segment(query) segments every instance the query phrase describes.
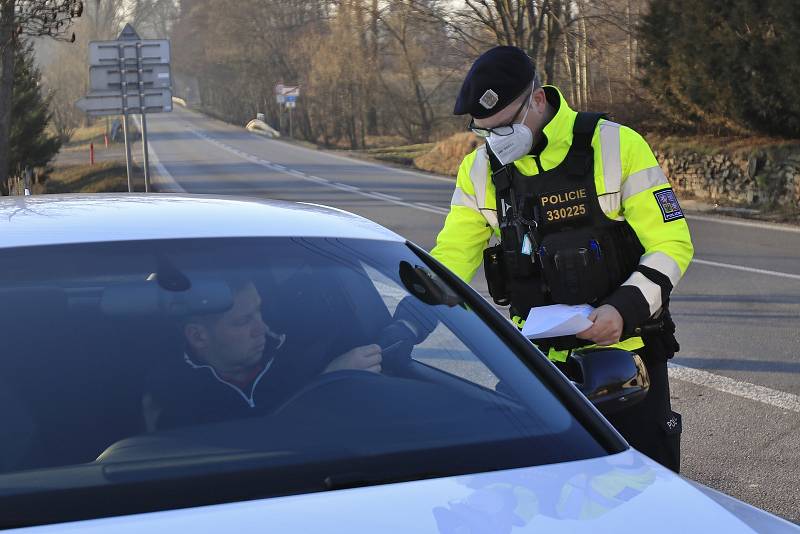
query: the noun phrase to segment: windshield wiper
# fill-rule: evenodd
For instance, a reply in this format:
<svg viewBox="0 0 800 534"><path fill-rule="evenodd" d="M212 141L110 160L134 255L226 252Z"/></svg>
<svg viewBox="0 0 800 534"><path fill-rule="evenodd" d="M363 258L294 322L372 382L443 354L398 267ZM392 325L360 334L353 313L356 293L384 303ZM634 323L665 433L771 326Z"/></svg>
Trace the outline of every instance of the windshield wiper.
<svg viewBox="0 0 800 534"><path fill-rule="evenodd" d="M407 482L426 479L453 476L461 472L451 472L438 471L406 473L401 474L373 473L369 473L358 471L346 472L330 475L324 478L324 485L327 490L337 490Z"/></svg>

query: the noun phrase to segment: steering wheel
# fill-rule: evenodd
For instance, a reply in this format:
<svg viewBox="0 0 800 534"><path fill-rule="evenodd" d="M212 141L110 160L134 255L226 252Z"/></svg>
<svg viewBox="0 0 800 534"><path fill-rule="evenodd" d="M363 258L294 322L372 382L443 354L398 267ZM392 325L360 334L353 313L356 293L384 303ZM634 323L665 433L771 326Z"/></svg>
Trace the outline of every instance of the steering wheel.
<svg viewBox="0 0 800 534"><path fill-rule="evenodd" d="M322 388L334 383L346 380L377 380L390 378L379 373L363 370L346 369L323 373L314 377L309 382L293 395L279 406L273 413L278 414L286 410L291 406L296 404L299 400L313 394Z"/></svg>

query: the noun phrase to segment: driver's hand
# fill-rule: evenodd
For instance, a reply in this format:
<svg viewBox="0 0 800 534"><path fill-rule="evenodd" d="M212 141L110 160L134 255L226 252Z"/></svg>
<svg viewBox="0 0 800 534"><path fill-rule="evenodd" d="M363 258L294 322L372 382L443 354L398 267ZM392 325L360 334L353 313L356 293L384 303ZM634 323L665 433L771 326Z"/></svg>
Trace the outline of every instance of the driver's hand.
<svg viewBox="0 0 800 534"><path fill-rule="evenodd" d="M382 358L380 345L375 344L357 347L341 355L332 361L325 369L322 373L326 373L341 370L363 370L377 373L381 372L381 366Z"/></svg>

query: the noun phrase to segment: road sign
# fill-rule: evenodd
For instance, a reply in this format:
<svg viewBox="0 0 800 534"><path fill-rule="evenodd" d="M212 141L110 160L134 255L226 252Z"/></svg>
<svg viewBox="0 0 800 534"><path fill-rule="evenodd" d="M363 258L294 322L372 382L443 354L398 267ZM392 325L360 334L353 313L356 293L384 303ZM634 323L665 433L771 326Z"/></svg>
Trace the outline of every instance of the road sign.
<svg viewBox="0 0 800 534"><path fill-rule="evenodd" d="M288 97L292 96L296 97L300 95L300 86L288 86L281 84L277 84L275 87L275 94L280 96L280 95Z"/></svg>
<svg viewBox="0 0 800 534"><path fill-rule="evenodd" d="M295 108L296 108L296 102L294 101L287 101L285 104L286 108L290 109Z"/></svg>
<svg viewBox="0 0 800 534"><path fill-rule="evenodd" d="M285 100L287 104L287 105L296 103L297 99L297 95L285 95Z"/></svg>
<svg viewBox="0 0 800 534"><path fill-rule="evenodd" d="M126 23L119 36L118 35L118 40L131 40L135 41L142 40L138 34L130 23Z"/></svg>
<svg viewBox="0 0 800 534"><path fill-rule="evenodd" d="M96 66L90 67L90 91L96 91L121 90L123 77L120 68L116 66ZM171 73L169 64L155 64L142 67L141 80L145 89L158 88L171 88ZM138 91L139 73L137 68L133 67L129 69L125 68L125 78L129 90L125 92Z"/></svg>
<svg viewBox="0 0 800 534"><path fill-rule="evenodd" d="M286 98L283 94L280 94L276 95L276 100L278 104L284 104L286 99Z"/></svg>
<svg viewBox="0 0 800 534"><path fill-rule="evenodd" d="M118 92L113 91L99 92L93 92L76 102L76 106L92 116L117 115L125 113L147 113L168 112L172 111L172 90L163 89L149 89L144 91L144 107L140 103L140 96L138 92L128 94L126 99Z"/></svg>
<svg viewBox="0 0 800 534"><path fill-rule="evenodd" d="M128 133L128 115L132 113L141 114L140 128L142 133L143 162L145 191L149 191L149 164L146 113L172 112L172 101L170 59L170 42L166 40L142 40L131 24L126 24L116 41L94 41L89 43L90 84L91 92L85 97L76 102L76 106L93 116L122 115L125 143L129 193L133 191L130 145Z"/></svg>
<svg viewBox="0 0 800 534"><path fill-rule="evenodd" d="M142 64L170 64L170 40L141 40L139 41L94 41L89 43L89 66L105 66L110 64L115 65L119 64L121 57L126 63L136 64L139 58L136 53L141 55Z"/></svg>

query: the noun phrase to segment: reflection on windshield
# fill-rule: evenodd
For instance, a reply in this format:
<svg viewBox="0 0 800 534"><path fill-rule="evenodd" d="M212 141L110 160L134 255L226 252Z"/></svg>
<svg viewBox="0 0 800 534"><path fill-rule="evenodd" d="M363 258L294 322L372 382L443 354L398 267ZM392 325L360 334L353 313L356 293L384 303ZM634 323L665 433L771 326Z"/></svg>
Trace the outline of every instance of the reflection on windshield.
<svg viewBox="0 0 800 534"><path fill-rule="evenodd" d="M360 240L248 238L89 244L6 251L0 257L1 322L8 331L0 357L0 374L4 381L0 410L9 430L0 444L0 482L10 494L18 487L37 494L78 484L93 487L135 483L141 488L164 477L188 477L181 503L208 502L198 478L240 470L277 478L258 482L259 494L281 494L386 481L560 462L603 455L605 451L487 325L403 244ZM153 488L125 501L127 506L171 507L169 496L156 500ZM371 476L365 483L337 471L360 462ZM92 517L90 498L62 509L82 517ZM38 469L35 492L21 472ZM216 483L215 497L224 500L228 490ZM415 274L412 293L403 272ZM60 467L80 465L82 470L65 472Z"/></svg>
<svg viewBox="0 0 800 534"><path fill-rule="evenodd" d="M600 517L637 497L666 473L636 453L626 452L605 458L601 461L564 464L554 467L546 467L535 471L521 470L484 474L472 477L462 477L457 481L474 491L465 498L434 509L433 514L441 534L455 534L461 532L503 534L512 532L514 527L526 527L539 516L560 520L588 521Z"/></svg>

